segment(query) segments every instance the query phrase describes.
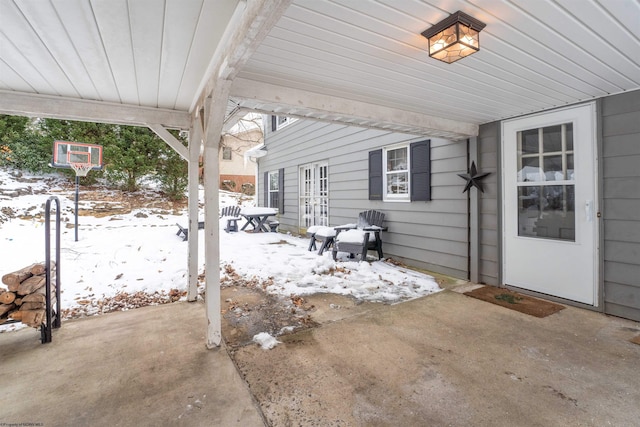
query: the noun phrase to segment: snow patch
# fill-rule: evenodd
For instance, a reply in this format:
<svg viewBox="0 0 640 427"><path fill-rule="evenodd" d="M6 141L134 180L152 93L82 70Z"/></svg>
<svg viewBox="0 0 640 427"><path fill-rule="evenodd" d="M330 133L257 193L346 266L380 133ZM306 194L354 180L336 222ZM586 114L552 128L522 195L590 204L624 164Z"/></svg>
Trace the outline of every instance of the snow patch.
<svg viewBox="0 0 640 427"><path fill-rule="evenodd" d="M269 350L273 348L280 343L277 339L266 332L263 332L258 334L253 337L253 341L261 346L265 350Z"/></svg>
<svg viewBox="0 0 640 427"><path fill-rule="evenodd" d="M45 230L43 216L45 201L54 193L61 201L61 254L62 308L90 315L101 313L105 301L116 300L122 295L163 295L169 297L172 290L186 292L188 277L188 244L178 236L176 223L188 225L186 208L172 210L160 208L135 209L131 212L108 216L81 215L79 219L79 241L74 241L74 186L69 184L67 178L54 175L31 175L25 172L17 173L0 168L0 254L11 254L0 261L0 275L15 271L36 262L44 261ZM219 235L221 276L226 275L225 266L232 266L237 278L266 284L266 291L286 297L319 293L335 293L369 301L395 302L408 300L441 291L433 277L383 261L357 262L347 259L342 252L337 262L332 260L331 250L321 256L308 251L309 239L282 233L252 233L238 232L226 233L221 231ZM80 187L80 201L91 212L95 204L118 196L117 191L89 189ZM237 193L220 191L220 207L238 204L248 208L254 201ZM204 271L205 257L203 231L199 231L198 272ZM226 226L226 221L220 221L220 230ZM104 200L89 197L108 197ZM199 196L204 200L202 188ZM346 235L346 230L337 237Z"/></svg>

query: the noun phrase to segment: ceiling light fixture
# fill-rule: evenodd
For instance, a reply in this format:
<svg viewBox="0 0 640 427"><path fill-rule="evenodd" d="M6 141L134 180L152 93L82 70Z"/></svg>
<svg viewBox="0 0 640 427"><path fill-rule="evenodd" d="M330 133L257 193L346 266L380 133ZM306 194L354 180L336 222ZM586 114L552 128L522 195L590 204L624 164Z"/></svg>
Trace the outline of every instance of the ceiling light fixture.
<svg viewBox="0 0 640 427"><path fill-rule="evenodd" d="M429 47L429 56L447 63L452 63L476 52L480 50L479 39L479 32L487 25L482 22L460 11L458 11L423 32L422 35L428 39Z"/></svg>

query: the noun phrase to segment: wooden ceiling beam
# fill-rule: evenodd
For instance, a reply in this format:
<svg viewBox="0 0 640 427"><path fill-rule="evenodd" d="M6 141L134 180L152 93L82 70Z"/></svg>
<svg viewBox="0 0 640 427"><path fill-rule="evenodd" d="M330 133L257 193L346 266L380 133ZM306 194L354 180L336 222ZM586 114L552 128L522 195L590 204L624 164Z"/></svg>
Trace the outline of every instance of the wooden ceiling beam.
<svg viewBox="0 0 640 427"><path fill-rule="evenodd" d="M428 136L441 137L458 140L478 135L479 125L446 118L437 117L416 112L398 109L350 99L337 97L303 90L260 82L243 78L236 78L231 88L230 97L236 101L248 100L246 107L251 108L251 104L269 105L278 108L278 114L287 116L287 109L294 116L338 122L354 125L361 124L365 127L377 128L387 130L394 130ZM257 108L258 111L266 112L266 108Z"/></svg>
<svg viewBox="0 0 640 427"><path fill-rule="evenodd" d="M185 111L170 110L130 105L78 99L55 96L42 95L0 90L0 114L17 115L22 116L91 122L96 122L140 126L146 126L150 123L160 124L166 128L188 130L190 126L190 114Z"/></svg>

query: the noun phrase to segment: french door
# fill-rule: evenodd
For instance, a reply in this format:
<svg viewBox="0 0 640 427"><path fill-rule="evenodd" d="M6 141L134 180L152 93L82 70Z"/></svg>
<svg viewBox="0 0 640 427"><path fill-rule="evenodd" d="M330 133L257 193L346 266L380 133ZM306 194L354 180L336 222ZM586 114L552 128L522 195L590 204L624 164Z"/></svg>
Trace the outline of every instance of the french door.
<svg viewBox="0 0 640 427"><path fill-rule="evenodd" d="M325 162L304 165L300 167L300 176L299 217L300 228L307 228L314 225L319 225L328 226L329 222L329 211L328 164Z"/></svg>
<svg viewBox="0 0 640 427"><path fill-rule="evenodd" d="M591 305L597 305L597 219L595 133L595 104L579 106L503 122L503 154L502 158L503 176L503 279L506 284Z"/></svg>

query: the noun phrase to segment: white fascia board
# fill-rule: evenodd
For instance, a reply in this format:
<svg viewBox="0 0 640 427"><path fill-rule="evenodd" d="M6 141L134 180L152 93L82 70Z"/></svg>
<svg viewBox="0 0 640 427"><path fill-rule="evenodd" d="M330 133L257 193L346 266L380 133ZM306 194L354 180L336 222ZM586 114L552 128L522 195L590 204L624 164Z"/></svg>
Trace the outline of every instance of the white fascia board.
<svg viewBox="0 0 640 427"><path fill-rule="evenodd" d="M263 104L277 105L281 115L286 115L286 109L293 111L291 115L312 118L320 117L325 121L332 121L350 124L367 123L367 127L371 127L383 129L412 129L417 133L425 135L441 136L445 135L454 140L458 140L479 135L479 125L384 106L287 87L241 78L235 78L229 95L236 100L249 100Z"/></svg>
<svg viewBox="0 0 640 427"><path fill-rule="evenodd" d="M167 128L185 130L190 128L190 113L183 111L162 109L105 102L17 92L0 90L0 114L17 115L22 116L105 123L140 126L146 126L150 123L160 124Z"/></svg>

